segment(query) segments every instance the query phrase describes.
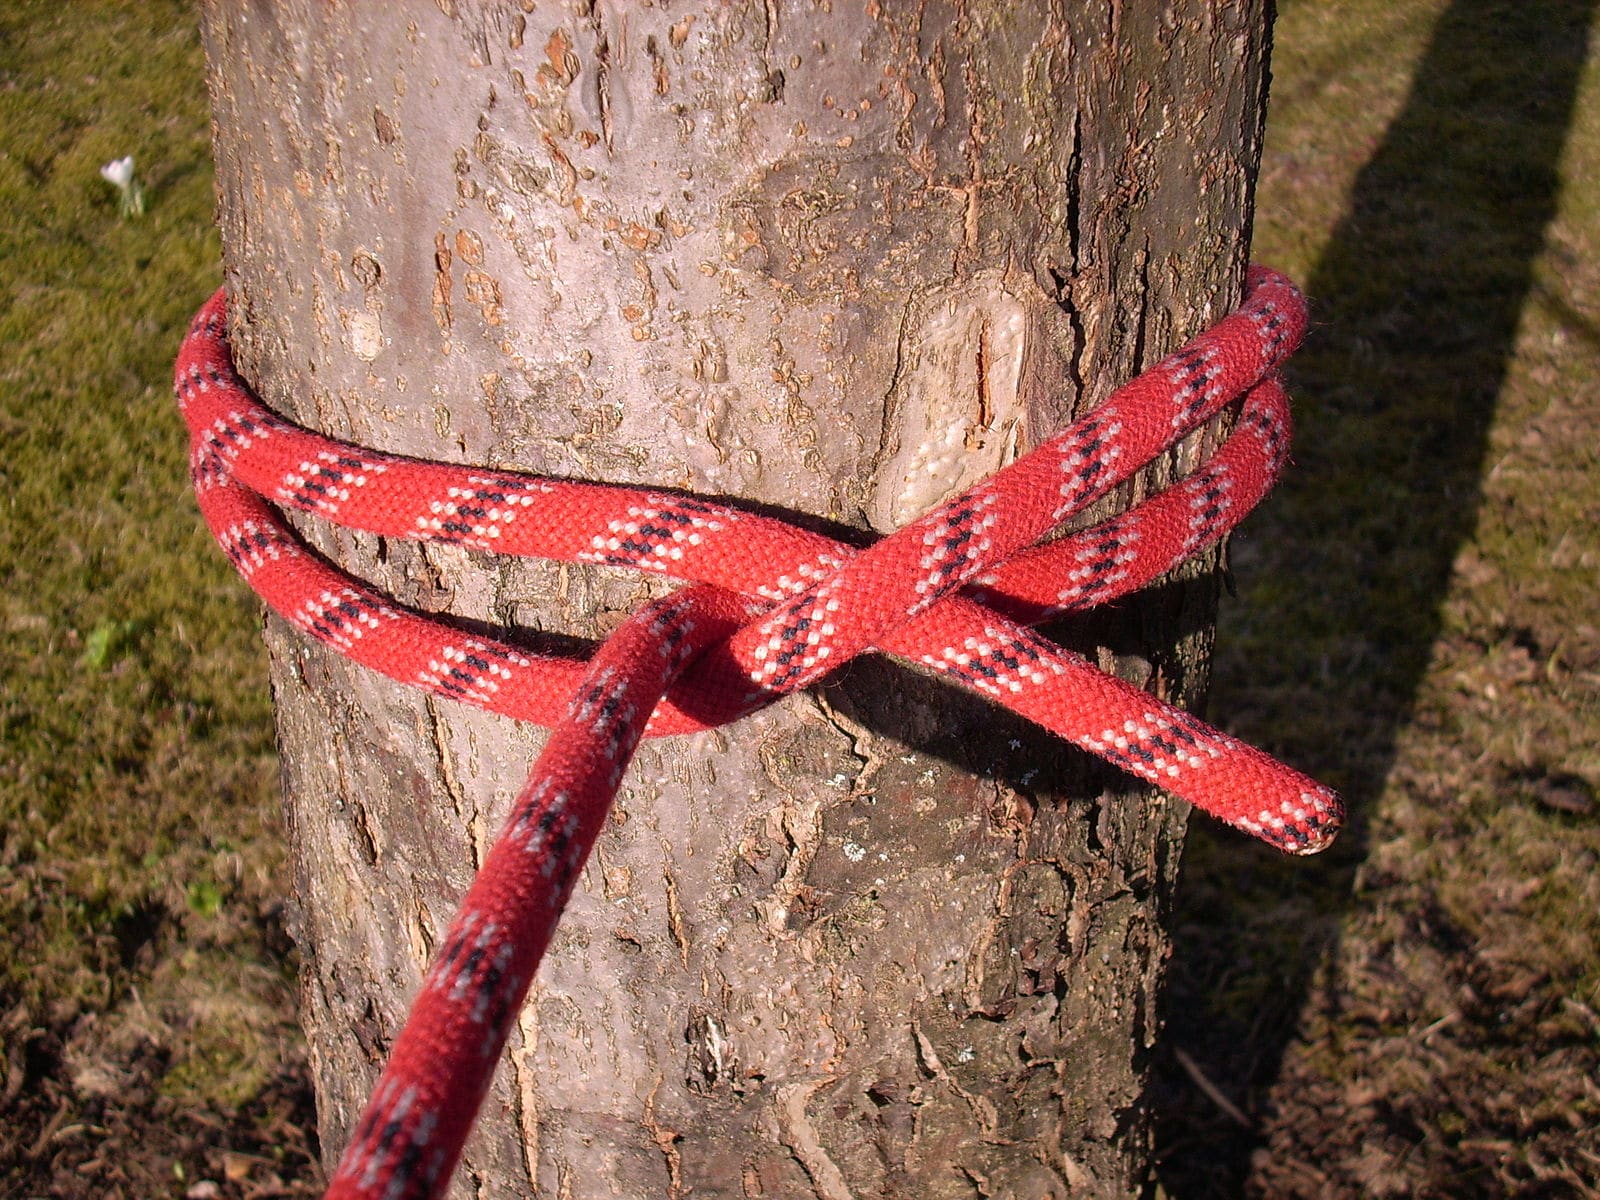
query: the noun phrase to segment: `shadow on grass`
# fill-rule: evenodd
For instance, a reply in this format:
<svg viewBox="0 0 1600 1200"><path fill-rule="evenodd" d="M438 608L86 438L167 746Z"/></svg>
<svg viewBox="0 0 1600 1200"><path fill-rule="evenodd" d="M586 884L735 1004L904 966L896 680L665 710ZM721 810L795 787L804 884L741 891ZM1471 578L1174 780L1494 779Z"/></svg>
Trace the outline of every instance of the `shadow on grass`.
<svg viewBox="0 0 1600 1200"><path fill-rule="evenodd" d="M1382 789L1436 638L1453 562L1476 524L1488 431L1559 185L1559 166L1596 0L1456 0L1438 21L1405 105L1357 181L1350 206L1308 284L1316 327L1291 369L1298 424L1294 467L1235 552L1250 593L1226 618L1215 688L1228 727L1343 791L1352 807L1352 827L1321 862L1291 862L1195 821L1178 898L1167 1053L1157 1094L1159 1175L1169 1194L1187 1200L1244 1194L1257 1139L1200 1092L1192 1067L1240 1107L1258 1117L1304 1003L1313 999L1337 1016L1338 995L1314 993L1314 972L1335 946L1368 845L1368 810Z"/></svg>

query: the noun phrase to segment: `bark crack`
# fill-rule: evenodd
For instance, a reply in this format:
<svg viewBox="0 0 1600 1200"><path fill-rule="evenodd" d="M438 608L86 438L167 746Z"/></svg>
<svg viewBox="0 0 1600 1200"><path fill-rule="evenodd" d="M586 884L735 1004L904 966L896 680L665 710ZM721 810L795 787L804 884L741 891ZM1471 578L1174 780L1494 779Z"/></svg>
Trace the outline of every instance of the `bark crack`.
<svg viewBox="0 0 1600 1200"><path fill-rule="evenodd" d="M973 942L963 986L963 999L971 1013L991 1018L1003 1016L1004 1012L985 1004L983 991L987 976L986 962L991 948L1000 938L1008 923L1012 909L1017 877L1027 867L1026 854L1027 834L1026 830L1018 832L1016 859L1003 868L993 894L990 916Z"/></svg>
<svg viewBox="0 0 1600 1200"><path fill-rule="evenodd" d="M990 362L989 342L991 331L991 321L986 310L981 317L976 339L975 362L977 405L976 428L968 434L987 432L994 418L994 407L989 378Z"/></svg>
<svg viewBox="0 0 1600 1200"><path fill-rule="evenodd" d="M893 481L884 481L879 478L887 459L898 450L898 438L892 434L898 424L900 404L899 391L906 367L906 351L911 321L912 296L909 292L901 308L894 339L895 360L880 406L881 420L878 446L862 468L862 477L874 481L879 487L894 486ZM866 525L872 526L871 518L863 511L860 517Z"/></svg>
<svg viewBox="0 0 1600 1200"><path fill-rule="evenodd" d="M669 1180L668 1200L677 1200L684 1195L682 1176L682 1160L676 1144L683 1137L680 1132L663 1125L657 1119L655 1113L655 1100L663 1082L663 1077L658 1073L650 1092L645 1101L641 1122L662 1154L668 1170Z"/></svg>
<svg viewBox="0 0 1600 1200"><path fill-rule="evenodd" d="M777 1107L783 1141L810 1178L820 1200L855 1200L841 1171L825 1150L806 1112L809 1099L821 1088L833 1082L831 1077L789 1084L777 1090Z"/></svg>
<svg viewBox="0 0 1600 1200"><path fill-rule="evenodd" d="M805 888L804 879L822 843L821 801L816 799L801 803L783 779L779 764L772 762L777 749L767 743L760 748L758 757L769 780L787 798L778 809L779 826L789 845L789 856L782 872L773 884L771 899L760 906L770 933L779 936L785 935L794 902Z"/></svg>
<svg viewBox="0 0 1600 1200"><path fill-rule="evenodd" d="M852 753L862 764L852 784L850 795L853 799L873 794L870 783L886 764L886 757L878 748L878 739L866 728L845 715L828 700L825 692L819 691L813 696L821 716L849 739Z"/></svg>
<svg viewBox="0 0 1600 1200"><path fill-rule="evenodd" d="M1134 370L1143 370L1145 362L1149 308L1148 298L1150 294L1149 266L1150 250L1149 237L1145 237L1141 251L1138 256L1140 283L1137 295L1142 298L1137 309L1132 362Z"/></svg>
<svg viewBox="0 0 1600 1200"><path fill-rule="evenodd" d="M437 775L450 799L454 812L466 831L473 858L473 871L480 869L486 852L486 832L476 806L468 797L456 772L453 756L449 751L446 734L447 726L439 712L436 700L431 694L424 696L424 709L428 715L430 725L428 742L437 766Z"/></svg>
<svg viewBox="0 0 1600 1200"><path fill-rule="evenodd" d="M662 871L668 919L668 927L674 943L678 949L681 963L686 970L689 962L690 947L676 879L671 867L673 860L673 851L669 845L664 845L663 867Z"/></svg>
<svg viewBox="0 0 1600 1200"><path fill-rule="evenodd" d="M966 1090L946 1068L931 1042L914 1020L909 1027L917 1047L919 1059L928 1075L943 1084L968 1105L978 1119L984 1141L996 1145L1013 1145L1012 1140L1003 1137L998 1133L999 1116L995 1105L987 1097Z"/></svg>
<svg viewBox="0 0 1600 1200"><path fill-rule="evenodd" d="M336 743L331 756L335 772L337 790L336 803L351 812L351 826L362 854L369 867L376 867L379 860L379 852L372 826L371 814L350 784L341 747Z"/></svg>
<svg viewBox="0 0 1600 1200"><path fill-rule="evenodd" d="M538 1036L537 1004L527 1004L519 1015L517 1025L522 1036L520 1045L513 1046L510 1055L512 1074L513 1117L520 1135L516 1140L525 1179L536 1180L540 1153L540 1130L538 1116L538 1088L531 1062Z"/></svg>
<svg viewBox="0 0 1600 1200"><path fill-rule="evenodd" d="M604 25L602 6L596 4L588 15L596 37L594 52L596 83L596 103L600 117L602 137L608 156L614 156L614 133L613 104L611 94L611 51L609 37Z"/></svg>

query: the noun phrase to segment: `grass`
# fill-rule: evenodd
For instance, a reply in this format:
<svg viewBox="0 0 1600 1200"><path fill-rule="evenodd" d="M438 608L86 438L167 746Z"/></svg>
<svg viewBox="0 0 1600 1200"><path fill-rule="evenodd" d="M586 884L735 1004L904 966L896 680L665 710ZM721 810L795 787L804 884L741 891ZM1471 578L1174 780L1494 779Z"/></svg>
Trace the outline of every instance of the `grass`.
<svg viewBox="0 0 1600 1200"><path fill-rule="evenodd" d="M0 708L0 1056L9 1061L0 1136L0 1191L31 1177L61 1151L81 1164L94 1142L84 1131L150 1084L182 1111L226 1111L261 1093L292 1055L291 987L273 925L285 884L276 830L270 710L255 610L211 547L187 494L186 440L170 397L171 359L188 317L218 282L220 249L212 224L212 176L200 48L191 5L153 2L70 5L18 2L0 9L0 263L0 439L7 450L0 462L0 613L5 681ZM147 212L124 220L99 166L131 152L147 193ZM61 1103L74 1118L40 1140ZM80 1185L100 1195L112 1185L90 1172ZM150 1143L173 1157L183 1143L158 1135ZM145 1174L171 1179L171 1163L154 1163Z"/></svg>
<svg viewBox="0 0 1600 1200"><path fill-rule="evenodd" d="M216 282L220 250L210 226L211 184L203 93L196 92L197 40L182 5L127 5L92 20L58 6L9 5L0 30L6 49L0 120L8 143L0 168L0 202L13 217L0 232L0 338L10 348L0 369L6 506L0 529L0 611L10 652L0 726L7 753L0 774L8 918L19 906L42 919L41 944L25 944L4 962L0 980L30 1006L57 989L38 952L110 938L144 906L171 900L168 890L213 870L212 858L257 832L271 757L259 652L250 649L251 609L211 553L185 493L186 444L169 395L170 357L190 310ZM154 202L145 217L123 221L97 167L131 147ZM85 964L97 979L108 964L96 953ZM36 930L37 924L7 919L8 929Z"/></svg>
<svg viewBox="0 0 1600 1200"><path fill-rule="evenodd" d="M1594 325L1600 223L1591 186L1600 168L1600 78L1586 54L1594 5L1587 0L1298 3L1283 5L1255 252L1308 283L1319 325L1292 367L1299 428L1293 473L1235 545L1242 601L1222 616L1213 711L1226 723L1344 789L1355 810L1351 830L1320 864L1285 864L1196 828L1178 908L1173 1044L1252 1119L1247 1130L1206 1109L1177 1066L1169 1067L1163 1175L1180 1195L1594 1195L1600 1173L1590 1130L1600 1123L1600 956L1600 753L1599 471L1592 432L1600 405L1600 343Z"/></svg>
<svg viewBox="0 0 1600 1200"><path fill-rule="evenodd" d="M1351 831L1323 860L1288 862L1196 821L1176 911L1170 1034L1160 1061L1159 1189L1186 1200L1233 1195L1585 1196L1600 1190L1600 954L1600 474L1595 437L1600 393L1600 74L1585 56L1594 0L1283 0L1256 255L1308 283L1319 324L1293 369L1299 435L1292 474L1234 545L1240 597L1223 612L1212 716L1345 790L1355 806ZM189 3L13 1L0 10L0 361L0 665L0 1190L67 1195L175 1195L209 1179L227 1196L315 1189L303 1054L293 1027L292 963L278 917L288 889L278 838L269 706L255 608L207 540L187 493L184 438L167 387L182 325L219 278L200 50ZM148 211L125 220L98 167L133 153ZM1197 1077L1243 1112L1244 1127L1207 1096Z"/></svg>

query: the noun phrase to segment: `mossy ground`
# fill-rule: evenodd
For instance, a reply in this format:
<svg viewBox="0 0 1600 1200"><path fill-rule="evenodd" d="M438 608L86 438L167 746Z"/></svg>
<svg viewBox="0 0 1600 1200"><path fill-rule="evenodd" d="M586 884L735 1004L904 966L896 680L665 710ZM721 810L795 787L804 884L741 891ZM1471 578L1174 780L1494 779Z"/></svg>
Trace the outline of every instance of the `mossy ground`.
<svg viewBox="0 0 1600 1200"><path fill-rule="evenodd" d="M1300 433L1291 477L1235 543L1239 599L1224 610L1212 716L1345 790L1356 809L1351 831L1323 860L1288 862L1196 821L1178 905L1170 1031L1160 1062L1159 1189L1172 1196L1586 1196L1600 1189L1600 713L1600 327L1600 75L1586 55L1594 0L1283 0L1255 253L1309 284L1319 323L1293 370ZM284 891L268 702L254 606L209 544L186 494L184 437L167 393L171 357L186 319L219 279L200 53L189 3L11 0L0 14L0 381L0 666L0 1190L22 1196L180 1195L206 1180L227 1197L311 1194L317 1185L288 951L275 916ZM98 166L134 154L149 210L124 220Z"/></svg>

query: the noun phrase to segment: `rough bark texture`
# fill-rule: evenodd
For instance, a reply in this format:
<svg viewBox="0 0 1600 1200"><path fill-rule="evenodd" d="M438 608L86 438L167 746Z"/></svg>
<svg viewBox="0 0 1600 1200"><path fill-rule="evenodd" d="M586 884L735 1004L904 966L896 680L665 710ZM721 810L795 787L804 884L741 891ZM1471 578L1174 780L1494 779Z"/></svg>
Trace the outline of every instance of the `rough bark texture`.
<svg viewBox="0 0 1600 1200"><path fill-rule="evenodd" d="M240 365L268 402L299 421L388 451L761 501L851 531L884 531L1011 458L1233 303L1242 275L1264 87L1268 0L1073 3L713 0L328 5L208 0L205 11L228 284ZM871 660L735 727L643 749L519 1024L453 1195L920 1198L1120 1196L1138 1192L1149 1146L1143 1088L1167 939L1162 927L1185 811L903 665ZM304 976L325 1151L337 1153L433 947L539 746L541 733L389 685L269 621ZM389 543L309 526L312 543L410 604L521 632L534 645L603 633L655 586L613 571L494 561L469 551ZM1162 694L1193 701L1203 682L1216 573L1201 563L1177 582L1065 636Z"/></svg>

